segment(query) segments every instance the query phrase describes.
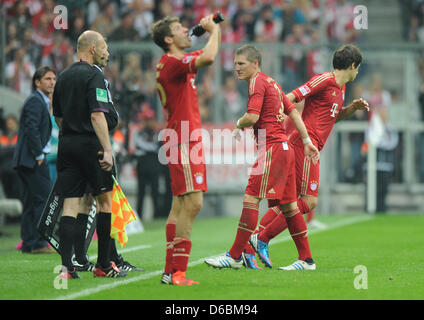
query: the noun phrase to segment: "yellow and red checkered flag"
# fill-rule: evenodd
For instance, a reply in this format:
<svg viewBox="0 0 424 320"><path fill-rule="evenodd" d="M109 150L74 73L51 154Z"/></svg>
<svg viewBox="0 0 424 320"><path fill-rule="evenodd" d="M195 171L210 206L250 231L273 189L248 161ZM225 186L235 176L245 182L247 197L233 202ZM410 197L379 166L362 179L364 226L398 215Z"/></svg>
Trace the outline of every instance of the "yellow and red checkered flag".
<svg viewBox="0 0 424 320"><path fill-rule="evenodd" d="M121 247L124 247L128 240L128 237L126 233L125 228L130 222L136 220L136 216L131 207L126 197L116 179L112 176L114 181L112 197L112 203L111 226L111 237L116 240L121 244Z"/></svg>

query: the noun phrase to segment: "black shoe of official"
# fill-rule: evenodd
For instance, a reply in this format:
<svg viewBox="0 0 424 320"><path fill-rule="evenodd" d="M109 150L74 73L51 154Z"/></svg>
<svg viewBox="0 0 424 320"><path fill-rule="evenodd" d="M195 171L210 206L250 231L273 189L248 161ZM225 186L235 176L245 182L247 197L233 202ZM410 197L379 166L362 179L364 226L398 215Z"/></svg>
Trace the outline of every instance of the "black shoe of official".
<svg viewBox="0 0 424 320"><path fill-rule="evenodd" d="M118 268L121 270L129 272L130 271L146 271L142 268L139 268L131 264L123 259L122 255L119 255L117 259L115 260L113 260Z"/></svg>
<svg viewBox="0 0 424 320"><path fill-rule="evenodd" d="M112 262L111 260L109 268L104 268L99 265L96 265L96 267L93 272L94 276L97 277L107 277L112 278L125 277L127 274L127 272L119 269L113 261Z"/></svg>
<svg viewBox="0 0 424 320"><path fill-rule="evenodd" d="M69 271L69 269L65 267L64 269L63 267L61 274L60 272L59 278L64 279L79 279L80 277L77 272L77 270L75 266L72 271Z"/></svg>
<svg viewBox="0 0 424 320"><path fill-rule="evenodd" d="M95 267L95 266L92 262L88 261L84 264L79 264L78 262L74 262L75 267L77 271L87 272L91 272L94 271Z"/></svg>

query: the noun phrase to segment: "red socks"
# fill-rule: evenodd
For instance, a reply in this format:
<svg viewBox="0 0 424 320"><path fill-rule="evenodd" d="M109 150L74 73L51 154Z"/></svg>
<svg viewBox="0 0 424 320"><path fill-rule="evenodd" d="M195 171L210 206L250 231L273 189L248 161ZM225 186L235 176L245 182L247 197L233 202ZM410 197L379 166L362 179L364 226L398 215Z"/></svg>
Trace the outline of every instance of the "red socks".
<svg viewBox="0 0 424 320"><path fill-rule="evenodd" d="M296 210L285 212L283 213L287 223L289 231L294 241L298 251L300 260L306 260L306 258L311 258L311 254L307 234L307 228L306 223L303 217L298 208L294 209Z"/></svg>
<svg viewBox="0 0 424 320"><path fill-rule="evenodd" d="M176 222L175 220L171 220L167 222L166 227L166 251L165 268L164 272L169 274L173 272L172 262L172 258L174 250L174 244L173 242L175 237L176 231Z"/></svg>
<svg viewBox="0 0 424 320"><path fill-rule="evenodd" d="M239 223L235 240L233 245L229 252L230 256L237 260L240 257L250 237L255 230L258 220L259 209L259 205L254 203L247 202L243 202L243 208Z"/></svg>
<svg viewBox="0 0 424 320"><path fill-rule="evenodd" d="M273 238L283 231L288 227L290 233L296 245L299 255L299 260L304 260L307 258L311 258L311 254L307 234L307 227L304 219L301 213L308 213L310 210L306 202L301 197L297 201L299 208L295 210L276 215L272 222L264 223L264 218L272 217L275 213L274 208L269 209L262 219L260 224L265 226L266 228L261 231L258 236L258 239L265 242L269 242Z"/></svg>
<svg viewBox="0 0 424 320"><path fill-rule="evenodd" d="M266 228L281 212L281 209L277 206L270 208L264 215L260 221L259 223L258 232L260 232Z"/></svg>
<svg viewBox="0 0 424 320"><path fill-rule="evenodd" d="M268 224L264 230L258 235L258 239L265 242L268 242L287 228L287 223L285 218L283 214L278 214L272 222Z"/></svg>
<svg viewBox="0 0 424 320"><path fill-rule="evenodd" d="M176 238L174 239L173 262L173 272L180 271L185 272L187 269L188 262L190 254L192 244L190 240L189 239L181 238Z"/></svg>
<svg viewBox="0 0 424 320"><path fill-rule="evenodd" d="M254 233L261 233L281 212L280 208L277 206L270 208L263 216L259 223L259 224ZM244 249L246 253L251 254L255 254L254 250L249 243L247 243Z"/></svg>
<svg viewBox="0 0 424 320"><path fill-rule="evenodd" d="M260 221L260 225L263 229L258 231L260 232L258 239L262 241L269 242L269 241L287 228L287 224L286 220L283 215L278 214L282 211L278 207L270 208ZM299 210L302 214L308 213L308 223L313 217L312 215L310 219L310 213L312 213L308 205L303 198L298 198L297 203Z"/></svg>
<svg viewBox="0 0 424 320"><path fill-rule="evenodd" d="M189 239L175 237L176 233L176 220L169 220L166 225L166 248L165 273L172 273L177 271L181 271L185 272L187 269L188 262L192 244Z"/></svg>

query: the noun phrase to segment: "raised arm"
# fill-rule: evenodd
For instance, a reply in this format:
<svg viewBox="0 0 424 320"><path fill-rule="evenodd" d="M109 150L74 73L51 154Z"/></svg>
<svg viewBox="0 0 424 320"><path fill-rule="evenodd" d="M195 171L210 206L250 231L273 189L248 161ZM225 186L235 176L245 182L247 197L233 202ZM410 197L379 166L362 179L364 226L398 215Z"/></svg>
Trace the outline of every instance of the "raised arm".
<svg viewBox="0 0 424 320"><path fill-rule="evenodd" d="M203 49L203 53L196 59L195 64L196 69L210 65L213 63L218 53L221 41L221 31L220 26L213 21L213 15L209 15L204 17L200 22L204 29L210 33L210 35L207 43Z"/></svg>

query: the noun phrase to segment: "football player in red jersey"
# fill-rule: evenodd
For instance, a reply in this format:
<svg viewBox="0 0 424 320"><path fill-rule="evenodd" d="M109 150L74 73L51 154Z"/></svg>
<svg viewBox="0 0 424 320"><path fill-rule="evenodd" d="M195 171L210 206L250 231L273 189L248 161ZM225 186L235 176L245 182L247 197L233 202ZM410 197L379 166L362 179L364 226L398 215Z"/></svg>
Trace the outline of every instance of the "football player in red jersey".
<svg viewBox="0 0 424 320"><path fill-rule="evenodd" d="M201 137L199 133L201 122L195 78L198 69L212 64L217 56L220 44L221 35L220 26L213 21L213 14L203 18L200 23L209 34L208 42L202 50L187 53L183 50L191 47L191 41L187 28L183 27L177 17L166 17L154 23L152 27L152 33L154 42L165 51L158 63L156 69L156 87L163 107L167 122L167 127L164 147L167 146L166 159L159 159L169 165L173 196L172 207L166 225L166 240L167 244L165 269L160 282L167 284L182 285L198 284L198 282L186 278L186 271L192 244L190 240L192 225L203 204L203 192L207 192L206 174Z"/></svg>
<svg viewBox="0 0 424 320"><path fill-rule="evenodd" d="M357 76L362 59L362 54L356 46L348 44L341 47L333 54L333 72L327 72L315 75L310 80L287 95L288 99L295 103L305 102L297 106L298 111L302 113L302 118L308 131L313 144L321 151L335 123L348 117L358 110L370 110L367 102L361 98L355 100L348 106L343 109L346 83L354 80ZM289 134L289 140L295 151L296 173L296 183L298 199L297 204L301 213L306 214L316 207L318 200L319 174L319 162L314 164L304 156L301 138L293 128L292 124L288 118L285 125ZM268 242L274 237L287 228L287 221L276 206L268 210L261 220L257 237L261 245L267 248ZM280 268L284 270L303 270L296 262L291 265Z"/></svg>
<svg viewBox="0 0 424 320"><path fill-rule="evenodd" d="M243 117L238 120L233 134L237 139L244 128L252 127L258 146L258 157L251 170L243 201L243 207L234 243L227 253L219 257L206 259L205 263L211 266L219 268L240 268L243 264L249 266L244 250L257 225L260 199L268 199L270 206L278 206L286 217L291 235L301 255L300 259L311 268L315 268L308 242L306 224L297 207L295 182L294 151L289 145L283 124L285 114L291 119L302 141L304 155L307 159L316 163L319 157L318 149L313 145L300 115L293 104L286 97L278 83L260 70L261 54L254 46L246 45L236 50L234 59L235 69L238 79L247 81L249 86L249 96L247 110ZM259 255L261 259L266 260L266 252L264 257Z"/></svg>

